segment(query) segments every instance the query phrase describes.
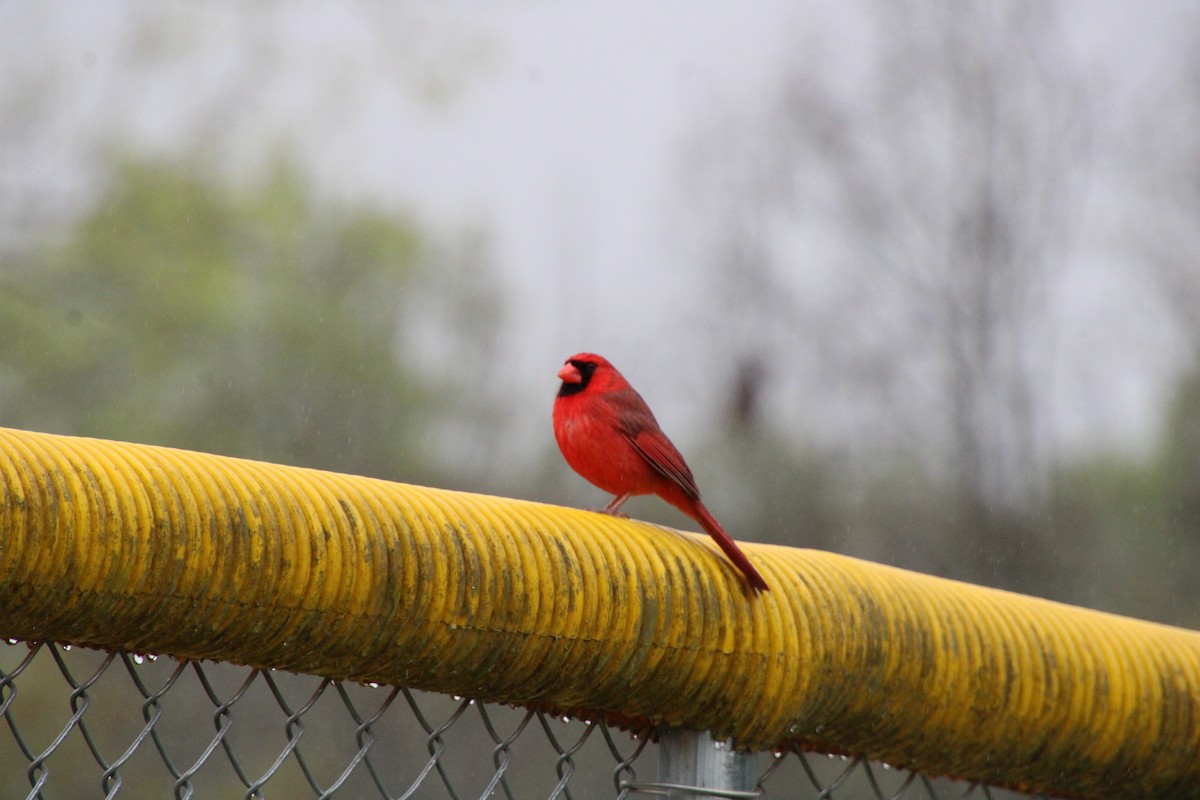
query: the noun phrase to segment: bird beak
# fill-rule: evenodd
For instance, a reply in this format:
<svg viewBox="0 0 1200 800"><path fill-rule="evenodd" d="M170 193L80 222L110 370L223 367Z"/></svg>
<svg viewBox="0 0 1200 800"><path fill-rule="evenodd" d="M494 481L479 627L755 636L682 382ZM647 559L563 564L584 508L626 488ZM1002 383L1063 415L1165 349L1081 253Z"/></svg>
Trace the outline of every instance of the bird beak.
<svg viewBox="0 0 1200 800"><path fill-rule="evenodd" d="M582 376L579 370L572 364L568 362L558 371L557 375L564 383L571 384L577 384L582 382Z"/></svg>

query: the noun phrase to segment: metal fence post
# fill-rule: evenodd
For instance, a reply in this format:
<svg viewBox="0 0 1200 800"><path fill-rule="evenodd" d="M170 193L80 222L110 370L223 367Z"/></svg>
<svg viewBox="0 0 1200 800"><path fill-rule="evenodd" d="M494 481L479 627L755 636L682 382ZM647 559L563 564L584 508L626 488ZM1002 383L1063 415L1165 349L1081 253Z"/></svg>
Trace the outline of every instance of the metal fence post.
<svg viewBox="0 0 1200 800"><path fill-rule="evenodd" d="M671 800L704 800L708 798L755 798L759 796L756 788L759 775L757 767L758 753L734 750L729 743L715 741L707 732L676 729L666 729L659 732L658 767L658 783Z"/></svg>

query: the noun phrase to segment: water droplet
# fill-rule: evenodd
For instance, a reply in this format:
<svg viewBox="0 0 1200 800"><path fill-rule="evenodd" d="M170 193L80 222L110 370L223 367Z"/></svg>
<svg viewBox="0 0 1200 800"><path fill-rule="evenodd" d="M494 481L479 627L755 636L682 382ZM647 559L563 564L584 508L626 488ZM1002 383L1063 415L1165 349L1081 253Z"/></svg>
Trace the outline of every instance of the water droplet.
<svg viewBox="0 0 1200 800"><path fill-rule="evenodd" d="M569 716L563 715L560 719L561 722L565 723L569 723L571 720Z"/></svg>
<svg viewBox="0 0 1200 800"><path fill-rule="evenodd" d="M452 695L453 700L456 702L461 702L463 698L462 696L455 694L456 695Z"/></svg>
<svg viewBox="0 0 1200 800"><path fill-rule="evenodd" d="M19 643L19 640L12 638L10 638L6 640L9 645L15 645Z"/></svg>
<svg viewBox="0 0 1200 800"><path fill-rule="evenodd" d="M367 686L371 688L376 689L380 687L380 684L376 682L371 681L364 684Z"/></svg>
<svg viewBox="0 0 1200 800"><path fill-rule="evenodd" d="M882 763L882 768L885 770L889 770L891 769L891 765L885 762Z"/></svg>
<svg viewBox="0 0 1200 800"><path fill-rule="evenodd" d="M715 748L719 750L723 750L726 746L726 742L723 740L719 740L715 742Z"/></svg>
<svg viewBox="0 0 1200 800"><path fill-rule="evenodd" d="M145 657L141 654L137 654L135 653L132 658L136 664L141 665L145 663Z"/></svg>
<svg viewBox="0 0 1200 800"><path fill-rule="evenodd" d="M61 647L65 651L71 651L72 649L72 645L68 644L66 644Z"/></svg>
<svg viewBox="0 0 1200 800"><path fill-rule="evenodd" d="M156 662L159 657L157 654L146 654L146 659L151 662Z"/></svg>
<svg viewBox="0 0 1200 800"><path fill-rule="evenodd" d="M785 755L783 751L777 750L773 752L773 757L778 760L778 759L782 759Z"/></svg>

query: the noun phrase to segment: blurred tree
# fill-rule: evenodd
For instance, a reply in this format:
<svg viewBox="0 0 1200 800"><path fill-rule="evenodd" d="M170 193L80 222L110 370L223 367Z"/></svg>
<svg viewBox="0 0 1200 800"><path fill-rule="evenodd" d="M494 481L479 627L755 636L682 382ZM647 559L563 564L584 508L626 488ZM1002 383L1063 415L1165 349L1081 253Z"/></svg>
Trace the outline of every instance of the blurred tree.
<svg viewBox="0 0 1200 800"><path fill-rule="evenodd" d="M1139 283L1150 285L1160 306L1154 310L1170 318L1177 328L1188 360L1183 372L1193 371L1200 362L1200 223L1200 139L1195 134L1200 125L1200 26L1200 9L1189 7L1179 24L1187 43L1180 76L1173 80L1157 79L1143 97L1131 130L1125 132L1126 149L1122 153L1122 191L1132 187L1136 205L1119 220L1120 244L1126 246L1131 239L1136 247Z"/></svg>
<svg viewBox="0 0 1200 800"><path fill-rule="evenodd" d="M1054 8L1028 3L968 3L868 4L859 35L874 43L865 62L846 63L814 41L811 58L784 76L776 104L757 128L720 132L702 158L714 190L691 195L716 199L721 216L710 251L724 307L744 320L720 328L739 350L771 351L772 376L809 419L817 442L849 451L860 473L890 474L889 464L917 465L954 490L935 494L955 512L931 517L950 522L960 576L1027 589L1039 584L1039 548L1032 517L1042 498L1051 454L1045 429L1056 356L1053 294L1081 199L1091 120L1084 80L1064 47ZM849 69L859 71L851 93L843 79ZM801 252L809 267L801 272L792 267Z"/></svg>
<svg viewBox="0 0 1200 800"><path fill-rule="evenodd" d="M1107 452L1063 468L1054 482L1054 492L1046 506L1048 527L1065 545L1052 556L1051 564L1059 573L1063 600L1191 627L1200 625L1200 600L1194 590L1196 572L1200 569L1200 418L1200 369L1180 378L1166 411L1160 444L1147 458Z"/></svg>
<svg viewBox="0 0 1200 800"><path fill-rule="evenodd" d="M328 207L314 202L297 174L280 164L263 185L248 191L229 192L184 169L129 161L120 166L107 196L69 232L64 243L6 266L0 296L0 417L5 425L165 444L221 453L394 478L426 474L436 465L422 429L452 406L431 396L435 387L403 364L400 312L422 291L427 241L410 220L369 210Z"/></svg>
<svg viewBox="0 0 1200 800"><path fill-rule="evenodd" d="M735 538L821 549L843 549L846 545L843 528L846 517L830 466L812 450L799 447L787 437L766 427L749 429L727 428L721 436L712 438L704 454L705 471L722 473L709 485L702 485L706 502Z"/></svg>
<svg viewBox="0 0 1200 800"><path fill-rule="evenodd" d="M1155 571L1140 587L1148 600L1169 607L1159 617L1199 627L1200 603L1196 601L1195 578L1200 566L1200 280L1200 140L1195 133L1200 124L1200 48L1196 34L1200 29L1200 12L1189 5L1175 23L1183 46L1179 75L1155 75L1138 95L1131 126L1123 132L1118 189L1132 199L1113 224L1115 248L1133 248L1137 273L1127 290L1158 319L1168 322L1174 335L1145 342L1140 357L1163 363L1173 382L1168 392L1160 442L1148 478L1139 485L1146 489L1132 504L1138 513L1153 508L1155 524L1128 524L1125 537L1144 550Z"/></svg>
<svg viewBox="0 0 1200 800"><path fill-rule="evenodd" d="M1200 368L1181 379L1168 411L1161 457L1161 466L1171 524L1200 547Z"/></svg>

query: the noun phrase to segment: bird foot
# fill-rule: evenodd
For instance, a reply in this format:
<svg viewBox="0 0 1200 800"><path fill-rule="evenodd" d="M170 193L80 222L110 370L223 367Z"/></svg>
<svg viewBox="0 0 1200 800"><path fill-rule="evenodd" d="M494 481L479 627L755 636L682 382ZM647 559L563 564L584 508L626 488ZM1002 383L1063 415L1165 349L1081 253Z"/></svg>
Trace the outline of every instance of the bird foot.
<svg viewBox="0 0 1200 800"><path fill-rule="evenodd" d="M629 519L629 515L618 511L612 511L605 508L599 509L591 509L596 513L604 514L610 516L621 519Z"/></svg>

